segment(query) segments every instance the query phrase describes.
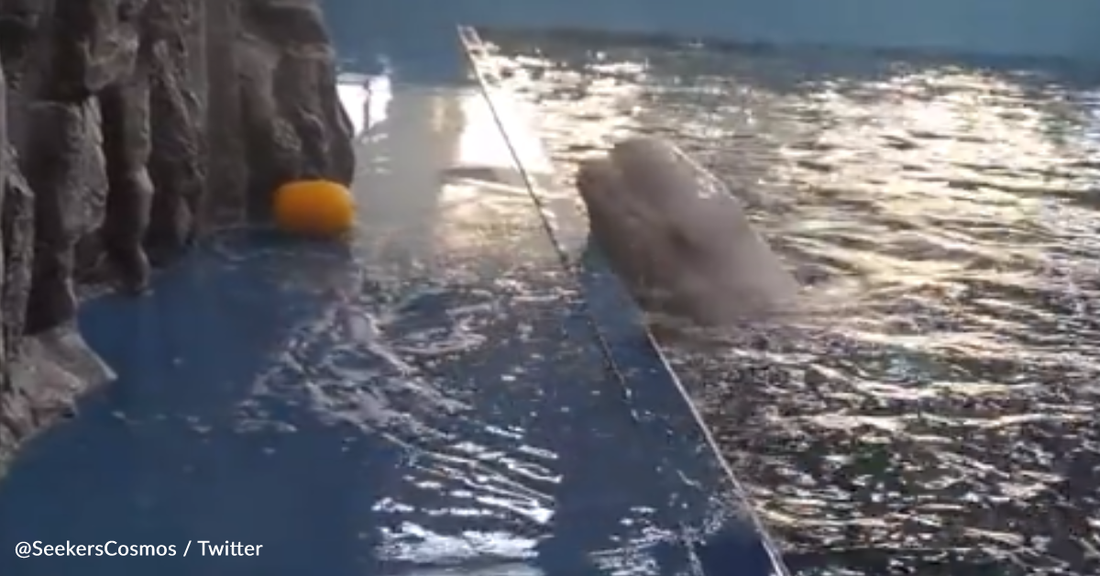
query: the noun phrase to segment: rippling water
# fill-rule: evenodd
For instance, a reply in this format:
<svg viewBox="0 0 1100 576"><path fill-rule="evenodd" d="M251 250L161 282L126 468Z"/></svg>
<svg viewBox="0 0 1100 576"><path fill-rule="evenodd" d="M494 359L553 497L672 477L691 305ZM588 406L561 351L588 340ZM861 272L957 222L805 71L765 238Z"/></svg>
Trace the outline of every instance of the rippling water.
<svg viewBox="0 0 1100 576"><path fill-rule="evenodd" d="M1100 79L1066 64L976 65L924 57L756 48L720 49L580 39L488 34L498 50L484 62L504 92L538 106L540 128L567 189L571 163L627 133L657 134L677 142L728 182L756 199L752 217L789 266L817 280L806 296L837 310L822 322L718 353L678 351L674 360L763 518L790 551L792 566L803 574L1100 574L1100 424L1094 414L1100 399L1100 325L1096 320L1100 254L1097 180L1100 176ZM859 286L840 302L828 289L841 283Z"/></svg>

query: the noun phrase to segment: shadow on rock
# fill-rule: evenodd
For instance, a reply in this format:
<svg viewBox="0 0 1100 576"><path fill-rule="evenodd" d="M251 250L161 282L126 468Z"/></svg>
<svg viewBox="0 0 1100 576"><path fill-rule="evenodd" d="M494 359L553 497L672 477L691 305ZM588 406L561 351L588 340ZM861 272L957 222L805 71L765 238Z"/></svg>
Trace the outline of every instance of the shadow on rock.
<svg viewBox="0 0 1100 576"><path fill-rule="evenodd" d="M317 1L235 0L208 3L201 0L0 0L0 56L4 81L0 89L0 169L3 267L0 276L0 366L0 468L19 443L61 414L72 413L75 396L115 376L82 341L75 320L80 285L106 284L136 295L148 289L152 265L166 265L180 256L207 230L265 216L272 192L283 182L304 178L324 178L348 184L354 171L351 126L337 100L333 52Z"/></svg>

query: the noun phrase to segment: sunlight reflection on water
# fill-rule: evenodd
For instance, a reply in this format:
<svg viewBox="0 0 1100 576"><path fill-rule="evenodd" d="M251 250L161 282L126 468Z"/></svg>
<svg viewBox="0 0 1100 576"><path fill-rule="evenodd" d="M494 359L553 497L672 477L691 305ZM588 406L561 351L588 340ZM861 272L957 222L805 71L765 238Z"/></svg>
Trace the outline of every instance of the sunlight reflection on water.
<svg viewBox="0 0 1100 576"><path fill-rule="evenodd" d="M1093 416L1100 397L1099 326L1096 320L1100 266L1096 183L1100 175L1097 92L1100 80L1045 66L983 66L915 57L763 49L715 50L590 39L493 33L483 34L497 49L481 63L497 80L500 96L538 107L537 127L545 136L560 177L546 195L573 201L572 167L579 158L627 134L644 133L673 139L735 187L758 199L753 217L788 265L818 269L826 278L856 280L862 289L809 326L777 329L763 351L752 347L716 352L674 351L675 361L763 516L808 575L832 565L831 574L1010 574L1095 574L1100 568L1100 427Z"/></svg>

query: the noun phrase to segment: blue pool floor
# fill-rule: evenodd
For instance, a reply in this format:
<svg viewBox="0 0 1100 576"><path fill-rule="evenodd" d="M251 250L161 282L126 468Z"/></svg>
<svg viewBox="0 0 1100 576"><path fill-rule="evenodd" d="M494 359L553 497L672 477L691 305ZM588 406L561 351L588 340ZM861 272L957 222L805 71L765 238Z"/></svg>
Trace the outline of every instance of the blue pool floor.
<svg viewBox="0 0 1100 576"><path fill-rule="evenodd" d="M355 191L364 221L351 246L302 243L259 230L223 233L158 278L151 296L104 296L85 305L80 320L88 342L117 370L119 381L83 402L79 417L42 434L24 451L0 486L0 544L12 551L17 542L175 545L175 557L0 557L0 575L98 576L156 570L166 576L468 574L691 574L761 576L777 573L766 547L663 362L631 314L632 307L612 278L596 264L578 276L564 269L481 92L459 75L446 82L394 82L383 119L362 133ZM200 541L263 546L258 556L230 558L203 556Z"/></svg>

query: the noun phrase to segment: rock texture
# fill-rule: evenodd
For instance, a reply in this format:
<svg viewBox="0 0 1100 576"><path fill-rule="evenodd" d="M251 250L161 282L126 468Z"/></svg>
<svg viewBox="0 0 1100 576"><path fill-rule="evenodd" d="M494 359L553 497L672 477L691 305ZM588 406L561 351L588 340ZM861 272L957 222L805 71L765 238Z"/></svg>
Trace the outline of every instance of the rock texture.
<svg viewBox="0 0 1100 576"><path fill-rule="evenodd" d="M0 0L0 203L2 218L0 283L0 470L21 441L60 415L72 413L75 395L114 376L83 342L76 327L77 288L80 283L107 283L135 295L147 288L151 266L168 264L206 230L265 215L271 192L286 180L307 177L349 182L354 170L350 124L336 98L334 59L317 0Z"/></svg>

